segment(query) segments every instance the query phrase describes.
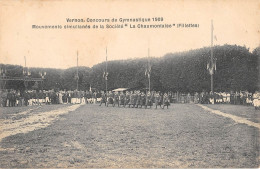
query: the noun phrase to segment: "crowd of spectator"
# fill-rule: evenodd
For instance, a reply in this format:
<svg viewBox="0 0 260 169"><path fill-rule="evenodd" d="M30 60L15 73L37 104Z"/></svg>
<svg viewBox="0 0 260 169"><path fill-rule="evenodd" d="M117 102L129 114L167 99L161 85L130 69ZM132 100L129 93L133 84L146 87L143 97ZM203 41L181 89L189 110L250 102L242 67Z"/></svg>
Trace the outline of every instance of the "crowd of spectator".
<svg viewBox="0 0 260 169"><path fill-rule="evenodd" d="M102 101L102 95L104 96L107 94L103 91L80 91L76 90L72 91L60 90L61 91L49 90L27 90L23 92L16 90L8 89L10 90L1 90L0 96L1 94L0 103L1 107L29 106L35 105L62 104L81 104L96 103ZM169 92L165 92L168 96L171 103L177 103L214 104L228 104L253 106L258 110L260 106L260 92L251 93L246 91L242 91L240 92L218 92L210 93L212 92L191 93ZM154 98L158 91L151 91L150 95L152 102L155 102Z"/></svg>
<svg viewBox="0 0 260 169"><path fill-rule="evenodd" d="M69 104L90 103L94 103L97 99L97 98L102 96L99 92L83 91L78 91L76 90L72 91L68 91L42 90L37 91L35 90L27 90L23 92L21 92L18 90L2 90L0 94L1 94L0 103L2 107L26 106L49 104Z"/></svg>

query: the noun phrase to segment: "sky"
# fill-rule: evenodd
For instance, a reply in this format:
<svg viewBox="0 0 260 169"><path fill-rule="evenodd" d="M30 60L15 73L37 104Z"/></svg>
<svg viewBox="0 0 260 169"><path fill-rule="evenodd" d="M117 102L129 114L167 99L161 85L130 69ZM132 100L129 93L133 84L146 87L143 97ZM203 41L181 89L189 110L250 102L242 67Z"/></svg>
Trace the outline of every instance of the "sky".
<svg viewBox="0 0 260 169"><path fill-rule="evenodd" d="M25 66L24 58L26 57L26 63L28 67L63 68L63 69L76 66L77 62L77 50L78 52L79 66L87 66L91 67L106 60L106 47L108 60L114 60L131 59L147 57L149 48L149 55L155 57L161 57L168 53L181 52L199 48L211 46L211 20L213 20L214 32L214 45L234 44L244 46L252 50L260 45L260 0L254 0L247 1L237 0L212 0L214 1L206 0L161 0L157 1L151 0L99 0L101 1L90 0L86 1L80 0L9 0L0 1L0 63L20 65ZM32 29L32 25L91 25L101 25L98 23L67 23L66 18L87 20L87 18L95 19L130 18L163 18L163 22L149 22L141 24L175 24L174 28L151 28L147 29L129 28L130 24L137 25L137 23L128 23L128 26L121 29L117 28L101 29ZM177 24L183 23L192 24L199 24L199 28L177 28ZM113 25L115 23L110 22L108 23L100 23L103 25L109 24ZM117 24L123 24L118 21Z"/></svg>

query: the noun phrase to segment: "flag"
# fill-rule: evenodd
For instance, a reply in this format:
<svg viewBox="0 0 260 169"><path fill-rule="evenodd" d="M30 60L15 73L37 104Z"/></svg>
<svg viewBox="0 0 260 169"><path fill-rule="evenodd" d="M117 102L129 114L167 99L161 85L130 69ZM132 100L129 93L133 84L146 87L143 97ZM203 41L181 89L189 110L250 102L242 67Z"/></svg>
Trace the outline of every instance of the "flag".
<svg viewBox="0 0 260 169"><path fill-rule="evenodd" d="M210 75L214 74L214 69L216 72L216 59L215 61L214 59L213 64L211 62L207 63L207 70L209 71Z"/></svg>
<svg viewBox="0 0 260 169"><path fill-rule="evenodd" d="M145 71L145 76L149 76L147 77L150 78L151 70L152 69L147 68Z"/></svg>
<svg viewBox="0 0 260 169"><path fill-rule="evenodd" d="M148 65L145 71L145 76L148 75L146 76L150 76L151 72L151 65Z"/></svg>
<svg viewBox="0 0 260 169"><path fill-rule="evenodd" d="M213 66L216 72L216 64L217 58L215 58L213 62Z"/></svg>
<svg viewBox="0 0 260 169"><path fill-rule="evenodd" d="M78 80L79 78L78 74L75 75L75 80Z"/></svg>
<svg viewBox="0 0 260 169"><path fill-rule="evenodd" d="M209 74L212 75L213 75L213 68L210 68L209 70Z"/></svg>
<svg viewBox="0 0 260 169"><path fill-rule="evenodd" d="M104 72L103 77L103 79L104 77L106 81L109 73L108 72Z"/></svg>

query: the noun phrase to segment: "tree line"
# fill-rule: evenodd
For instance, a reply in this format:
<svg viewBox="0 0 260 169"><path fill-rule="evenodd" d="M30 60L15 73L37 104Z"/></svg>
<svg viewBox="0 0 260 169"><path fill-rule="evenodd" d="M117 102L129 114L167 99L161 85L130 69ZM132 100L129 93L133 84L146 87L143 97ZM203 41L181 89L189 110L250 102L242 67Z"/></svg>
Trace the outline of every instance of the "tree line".
<svg viewBox="0 0 260 169"><path fill-rule="evenodd" d="M148 87L148 79L145 73L148 66L148 59L151 65L151 87L153 90L168 91L193 92L210 91L210 75L207 69L207 65L210 60L210 47L205 47L199 49L176 53L170 53L158 58L152 57L150 58L146 57L139 59L134 59L110 61L107 62L108 78L108 90L122 87L129 88L144 89ZM251 52L245 46L229 45L213 47L214 54L214 58L216 62L216 70L214 74L214 91L243 91L247 90L253 92L260 88L259 82L260 50L260 46ZM39 72L46 72L44 83L30 82L28 88L37 90L43 88L44 90L55 89L76 90L76 67L65 69L37 68L30 68L31 77L41 77ZM91 68L87 67L78 67L79 77L79 90L87 90L91 87L100 90L105 90L105 79L103 75L105 71L105 62L95 65ZM11 77L23 77L23 66L0 64L1 68L6 70L6 76ZM8 89L15 89L24 90L23 81L8 81L4 87Z"/></svg>

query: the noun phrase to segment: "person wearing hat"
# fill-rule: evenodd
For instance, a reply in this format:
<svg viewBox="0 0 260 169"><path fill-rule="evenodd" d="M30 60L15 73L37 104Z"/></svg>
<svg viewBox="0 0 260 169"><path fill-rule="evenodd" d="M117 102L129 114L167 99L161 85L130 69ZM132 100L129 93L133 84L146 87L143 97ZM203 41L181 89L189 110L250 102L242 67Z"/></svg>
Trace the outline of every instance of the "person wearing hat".
<svg viewBox="0 0 260 169"><path fill-rule="evenodd" d="M134 104L134 92L132 91L130 91L130 99L128 105L130 109L130 106Z"/></svg>
<svg viewBox="0 0 260 169"><path fill-rule="evenodd" d="M164 93L163 98L163 110L166 105L167 107L168 110L168 107L170 104L169 98L167 93Z"/></svg>
<svg viewBox="0 0 260 169"><path fill-rule="evenodd" d="M125 96L124 92L120 92L119 95L119 106L124 105Z"/></svg>
<svg viewBox="0 0 260 169"><path fill-rule="evenodd" d="M11 105L12 100L11 102L12 98L12 95L11 90L8 90L7 95L7 106L10 107L11 107L12 103Z"/></svg>
<svg viewBox="0 0 260 169"><path fill-rule="evenodd" d="M112 91L109 91L108 95L107 102L106 106L108 107L109 103L110 104L114 105L113 104L114 93L113 95Z"/></svg>
<svg viewBox="0 0 260 169"><path fill-rule="evenodd" d="M197 104L199 103L199 96L198 92L195 92L194 97L194 103Z"/></svg>
<svg viewBox="0 0 260 169"><path fill-rule="evenodd" d="M114 108L115 104L117 104L119 108L119 96L118 92L115 92L113 98L113 106Z"/></svg>
<svg viewBox="0 0 260 169"><path fill-rule="evenodd" d="M147 106L151 106L149 107L151 108L153 104L151 98L152 100L152 96L150 92L148 90L146 97L146 103L145 108L147 108Z"/></svg>
<svg viewBox="0 0 260 169"><path fill-rule="evenodd" d="M140 107L138 106L141 105L141 94L139 90L138 89L136 96L136 108Z"/></svg>
<svg viewBox="0 0 260 169"><path fill-rule="evenodd" d="M124 108L127 104L128 106L128 104L130 101L130 94L128 90L126 93L124 104Z"/></svg>
<svg viewBox="0 0 260 169"><path fill-rule="evenodd" d="M252 105L252 93L247 92L246 95L246 104L247 106Z"/></svg>
<svg viewBox="0 0 260 169"><path fill-rule="evenodd" d="M143 92L141 92L140 98L140 102L141 108L143 108L141 107L146 105L146 94Z"/></svg>
<svg viewBox="0 0 260 169"><path fill-rule="evenodd" d="M86 91L85 95L86 99L86 103L89 104L87 103L91 103L92 99L91 101L91 96L90 91Z"/></svg>
<svg viewBox="0 0 260 169"><path fill-rule="evenodd" d="M27 106L28 106L29 95L27 90L26 89L23 95L24 99L24 105Z"/></svg>
<svg viewBox="0 0 260 169"><path fill-rule="evenodd" d="M106 96L106 94L103 90L101 93L101 99L99 107L100 106L101 106L103 102L105 105L105 107L107 102L106 99L107 101Z"/></svg>
<svg viewBox="0 0 260 169"><path fill-rule="evenodd" d="M2 100L1 105L4 107L8 106L7 105L7 92L8 91L4 90L2 91L0 96Z"/></svg>
<svg viewBox="0 0 260 169"><path fill-rule="evenodd" d="M132 103L133 107L134 108L135 108L137 104L137 91L134 91L133 96L133 105Z"/></svg>
<svg viewBox="0 0 260 169"><path fill-rule="evenodd" d="M161 97L160 92L155 92L155 97L154 95L155 101L155 107L156 105L155 109L157 109L158 104L161 108Z"/></svg>

